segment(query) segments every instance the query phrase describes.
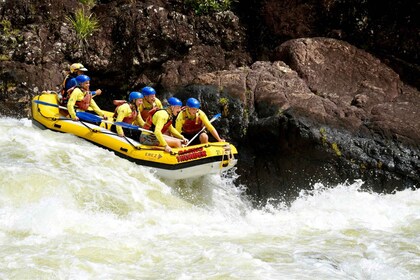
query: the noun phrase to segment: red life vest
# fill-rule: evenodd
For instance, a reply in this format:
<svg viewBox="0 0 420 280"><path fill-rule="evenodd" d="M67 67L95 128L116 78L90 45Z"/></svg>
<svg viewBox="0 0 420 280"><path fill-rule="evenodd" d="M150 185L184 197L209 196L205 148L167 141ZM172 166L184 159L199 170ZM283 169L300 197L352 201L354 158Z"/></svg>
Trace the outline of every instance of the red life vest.
<svg viewBox="0 0 420 280"><path fill-rule="evenodd" d="M92 95L89 91L85 91L81 89L85 94L84 97L81 101L76 101L76 106L80 109L85 111L89 108L92 97Z"/></svg>
<svg viewBox="0 0 420 280"><path fill-rule="evenodd" d="M136 118L138 113L134 105L133 104L129 104L131 111L132 111L130 115L124 118L123 119L122 121L129 124L133 123ZM118 105L117 106L114 111L114 116L113 114L114 119L116 119L118 115L117 112L118 108L124 104L129 103L123 100L115 100L113 101L114 105Z"/></svg>
<svg viewBox="0 0 420 280"><path fill-rule="evenodd" d="M151 109L143 127L145 129L149 130L154 131L155 127L152 120L153 116L157 111L164 110L169 116L168 120L163 127L161 131L163 133L164 133L168 130L172 123L172 119L169 114L165 109L160 109L156 107L152 109Z"/></svg>
<svg viewBox="0 0 420 280"><path fill-rule="evenodd" d="M183 133L190 134L194 134L201 130L203 126L203 124L199 116L199 114L196 114L195 118L193 119L192 120L187 117L187 113L185 110L181 112L181 113L183 117L184 121L182 128Z"/></svg>
<svg viewBox="0 0 420 280"><path fill-rule="evenodd" d="M156 104L155 102L153 103L151 108L144 108L144 106L142 112L141 110L141 115L143 120L146 120L151 113L152 110L156 110L152 112L154 112L158 109L159 109Z"/></svg>

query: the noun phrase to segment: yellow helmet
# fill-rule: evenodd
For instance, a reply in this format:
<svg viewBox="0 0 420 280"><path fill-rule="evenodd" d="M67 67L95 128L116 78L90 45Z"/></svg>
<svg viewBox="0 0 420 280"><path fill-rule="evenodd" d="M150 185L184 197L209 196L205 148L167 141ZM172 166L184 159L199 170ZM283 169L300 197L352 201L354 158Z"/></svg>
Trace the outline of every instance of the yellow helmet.
<svg viewBox="0 0 420 280"><path fill-rule="evenodd" d="M70 71L71 73L75 73L77 71L89 71L80 63L75 63L70 66Z"/></svg>

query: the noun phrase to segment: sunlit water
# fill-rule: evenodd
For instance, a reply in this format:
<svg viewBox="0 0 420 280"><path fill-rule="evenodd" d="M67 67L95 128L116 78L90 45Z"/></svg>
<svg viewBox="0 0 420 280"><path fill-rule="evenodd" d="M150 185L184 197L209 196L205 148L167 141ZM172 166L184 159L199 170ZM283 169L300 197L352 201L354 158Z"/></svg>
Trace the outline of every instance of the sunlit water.
<svg viewBox="0 0 420 280"><path fill-rule="evenodd" d="M390 195L382 195L361 191L362 182L339 185L333 188L325 188L321 185L313 185L313 191L304 193L288 207L281 205L268 205L262 209L254 209L242 190L233 184L235 177L233 173L222 178L216 175L188 181L166 182L155 176L151 170L117 157L112 153L75 137L32 127L31 121L2 118L0 125L0 279L381 279L420 279L420 191L407 190Z"/></svg>

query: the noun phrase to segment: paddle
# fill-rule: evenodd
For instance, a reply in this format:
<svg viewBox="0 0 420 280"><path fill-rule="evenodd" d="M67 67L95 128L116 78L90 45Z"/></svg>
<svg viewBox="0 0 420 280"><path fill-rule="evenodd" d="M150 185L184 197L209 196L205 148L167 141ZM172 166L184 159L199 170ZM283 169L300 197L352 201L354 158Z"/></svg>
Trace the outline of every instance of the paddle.
<svg viewBox="0 0 420 280"><path fill-rule="evenodd" d="M155 134L153 131L145 129L135 125L130 124L123 122L115 122L114 125L116 125L129 129L138 130ZM163 134L164 137L166 138L178 140L182 140L175 137L172 137L168 135Z"/></svg>
<svg viewBox="0 0 420 280"><path fill-rule="evenodd" d="M103 120L100 117L89 113L83 112L76 112L76 116L80 119L84 121L93 122L100 122ZM44 105L49 106L56 107L61 109L68 110L67 107L61 106L57 104L49 103L44 101L38 100L34 100L35 103Z"/></svg>
<svg viewBox="0 0 420 280"><path fill-rule="evenodd" d="M205 127L203 127L200 131L195 134L187 143L185 146L185 147L190 145L188 144L192 144L191 143L200 133L204 131ZM219 114L214 115L210 121L210 123L211 123L217 119L221 117L221 113L217 113Z"/></svg>
<svg viewBox="0 0 420 280"><path fill-rule="evenodd" d="M61 106L57 104L49 103L44 101L38 100L34 100L33 102L35 103L44 105L49 106L56 107L62 109L67 110L67 107Z"/></svg>
<svg viewBox="0 0 420 280"><path fill-rule="evenodd" d="M83 112L76 112L77 116L82 120L92 122L103 122L112 124L123 127L124 128L148 132L154 134L154 132L134 125L123 122L115 122L103 120L101 117L89 113ZM168 135L164 135L164 137L169 138L180 140L178 138L172 137Z"/></svg>
<svg viewBox="0 0 420 280"><path fill-rule="evenodd" d="M81 120L89 122L98 123L98 122L102 122L113 123L111 122L110 122L103 120L104 119L96 115L90 114L92 113L82 112L76 112L76 116Z"/></svg>

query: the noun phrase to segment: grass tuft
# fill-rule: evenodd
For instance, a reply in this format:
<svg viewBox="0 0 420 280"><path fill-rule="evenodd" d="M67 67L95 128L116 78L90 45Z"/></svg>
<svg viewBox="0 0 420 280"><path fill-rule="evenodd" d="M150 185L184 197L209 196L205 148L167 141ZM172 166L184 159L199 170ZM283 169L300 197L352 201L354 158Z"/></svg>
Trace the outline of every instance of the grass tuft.
<svg viewBox="0 0 420 280"><path fill-rule="evenodd" d="M70 16L66 18L70 21L70 22L74 28L75 31L78 37L82 43L86 43L87 38L92 35L92 33L99 29L99 23L97 19L92 15L94 14L87 14L84 9L78 9L73 17Z"/></svg>

